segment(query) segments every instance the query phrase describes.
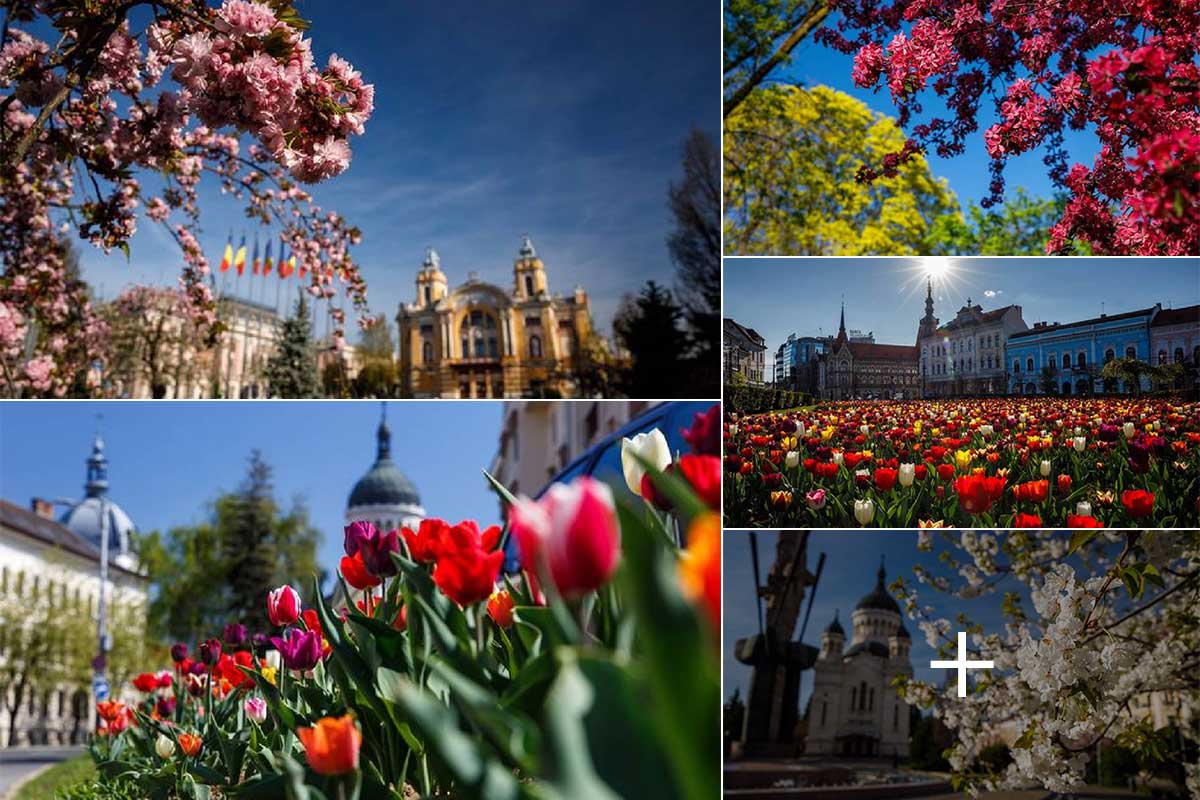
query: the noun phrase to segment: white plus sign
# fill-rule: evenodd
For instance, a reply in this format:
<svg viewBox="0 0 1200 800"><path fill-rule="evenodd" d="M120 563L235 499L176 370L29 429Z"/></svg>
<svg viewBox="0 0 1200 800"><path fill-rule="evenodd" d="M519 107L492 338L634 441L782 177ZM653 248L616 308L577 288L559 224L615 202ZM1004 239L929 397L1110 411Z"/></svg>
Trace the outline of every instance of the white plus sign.
<svg viewBox="0 0 1200 800"><path fill-rule="evenodd" d="M942 669L958 669L958 697L966 698L966 672L968 668L989 669L994 668L994 662L990 660L971 661L967 659L966 633L960 631L957 635L957 648L959 655L959 660L953 661L945 661L939 660L931 661L931 668Z"/></svg>

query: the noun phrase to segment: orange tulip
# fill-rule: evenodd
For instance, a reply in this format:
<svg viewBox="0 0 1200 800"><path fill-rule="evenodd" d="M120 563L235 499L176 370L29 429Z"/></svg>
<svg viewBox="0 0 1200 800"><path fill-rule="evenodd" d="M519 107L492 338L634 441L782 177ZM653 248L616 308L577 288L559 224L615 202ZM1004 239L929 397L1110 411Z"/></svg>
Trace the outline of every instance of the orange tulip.
<svg viewBox="0 0 1200 800"><path fill-rule="evenodd" d="M200 736L189 733L182 733L178 735L179 745L184 754L190 757L194 757L201 751L202 740Z"/></svg>
<svg viewBox="0 0 1200 800"><path fill-rule="evenodd" d="M509 628L513 623L513 614L514 602L509 592L504 589L493 593L487 603L487 613L500 628Z"/></svg>
<svg viewBox="0 0 1200 800"><path fill-rule="evenodd" d="M97 703L97 713L100 718L107 722L112 722L123 714L125 710L124 704L115 700L105 700Z"/></svg>
<svg viewBox="0 0 1200 800"><path fill-rule="evenodd" d="M695 601L702 602L715 630L720 631L721 613L721 527L719 515L712 513L706 513L699 516L690 526L687 533L687 547L679 563L680 580L686 593Z"/></svg>
<svg viewBox="0 0 1200 800"><path fill-rule="evenodd" d="M304 746L309 764L314 771L323 775L338 775L357 770L359 761L359 752L362 736L350 714L338 718L326 717L321 719L312 727L302 727L297 729L297 734Z"/></svg>

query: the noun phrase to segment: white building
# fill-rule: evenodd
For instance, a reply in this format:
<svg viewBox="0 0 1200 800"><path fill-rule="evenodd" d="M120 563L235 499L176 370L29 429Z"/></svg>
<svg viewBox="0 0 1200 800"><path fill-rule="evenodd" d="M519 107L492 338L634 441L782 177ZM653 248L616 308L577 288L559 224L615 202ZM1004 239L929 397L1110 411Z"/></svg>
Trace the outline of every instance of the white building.
<svg viewBox="0 0 1200 800"><path fill-rule="evenodd" d="M377 442L376 460L372 466L354 486L348 499L345 515L345 522L368 521L384 532L403 527L416 530L425 515L417 490L408 478L397 468L390 455L391 434L386 422L386 405L382 405L382 417L376 434Z"/></svg>
<svg viewBox="0 0 1200 800"><path fill-rule="evenodd" d="M814 668L814 687L810 705L805 753L810 755L887 757L907 757L909 752L909 707L892 685L894 677L912 675L910 657L911 638L903 623L899 607L886 589L884 567L880 565L875 588L860 600L852 615L853 633L849 648L843 650L845 634L837 616L821 635L821 650Z"/></svg>
<svg viewBox="0 0 1200 800"><path fill-rule="evenodd" d="M135 524L119 505L108 498L107 463L101 439L97 437L87 464L86 498L70 506L58 522L53 518L54 503L34 498L30 510L0 499L0 605L44 603L67 609L92 636L96 632L100 593L101 530L108 534L109 558L106 598L109 607L146 609L149 581L139 568L129 543ZM94 726L94 702L85 679L50 687L39 685L36 692L26 691L15 720L16 745L73 743L85 740ZM14 688L3 687L5 710L0 715L0 748L8 745L10 738L9 714ZM8 631L0 631L0 664L5 658L13 640L7 639Z"/></svg>

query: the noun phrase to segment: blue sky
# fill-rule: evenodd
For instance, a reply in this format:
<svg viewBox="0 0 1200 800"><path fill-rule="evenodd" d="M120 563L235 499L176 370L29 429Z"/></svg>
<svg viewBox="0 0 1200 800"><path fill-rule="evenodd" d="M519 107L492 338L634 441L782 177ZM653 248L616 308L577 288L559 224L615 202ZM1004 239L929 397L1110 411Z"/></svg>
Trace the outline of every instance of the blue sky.
<svg viewBox="0 0 1200 800"><path fill-rule="evenodd" d="M69 402L9 401L0 406L0 497L27 508L31 497L81 497L98 412L109 461L110 497L124 508L143 532L202 522L209 502L241 485L251 449L258 448L274 470L275 498L285 507L298 497L308 506L312 523L325 536L319 552L322 565L332 571L342 554L343 510L352 487L374 462L380 404L367 401L311 402ZM498 506L480 471L488 467L498 444L502 403L444 401L388 403L393 461L416 486L428 514L450 520L475 519L484 525L499 522Z"/></svg>
<svg viewBox="0 0 1200 800"><path fill-rule="evenodd" d="M351 14L344 3L314 0L297 4L303 16L313 20L312 37L319 64L333 51L352 62L376 88L376 110L365 134L352 142L353 160L348 172L315 188L317 202L341 212L364 231L364 243L354 251L368 284L371 309L394 318L398 302L414 300L414 278L428 244L437 248L452 285L466 280L469 271L507 287L522 234L528 231L547 267L551 291L569 294L579 282L589 291L598 328L607 331L620 296L652 278L669 283L674 275L664 241L671 225L665 201L668 184L680 174L681 143L694 125L717 135L720 123L720 10L714 3L704 11L691 0L588 2L584 0L536 0L532 2L356 3ZM119 253L107 258L85 245L85 277L109 296L131 281L170 283L178 271L179 255L161 228L144 221L132 244L132 264ZM209 184L202 193L203 243L215 263L230 228L250 233L239 206Z"/></svg>
<svg viewBox="0 0 1200 800"><path fill-rule="evenodd" d="M1064 322L1147 307L1160 301L1166 309L1200 303L1200 263L1194 259L1044 258L964 258L942 259L894 258L787 259L742 258L726 260L724 274L724 314L760 331L772 353L789 335L836 335L841 297L846 297L846 327L874 332L879 343L913 344L920 318L924 315L925 279L929 263L948 265L944 277L934 282L935 315L947 323L968 298L986 310L1010 304L1021 305L1027 326L1039 321Z"/></svg>
<svg viewBox="0 0 1200 800"><path fill-rule="evenodd" d="M850 78L853 65L853 54L848 55L816 42L810 36L794 50L790 64L773 75L773 80L805 86L826 85L862 100L873 110L896 119L898 111L885 84L882 88L864 89L856 86ZM990 174L986 168L989 160L983 141L983 132L998 120L992 97L986 92L980 101L977 131L968 138L963 154L949 159L939 157L933 150L926 154L934 175L946 178L963 206L976 205L989 193ZM1005 170L1007 193L1021 186L1034 196L1049 197L1056 193L1043 162L1044 150L1038 149L1007 161ZM1098 148L1095 137L1088 130L1075 131L1068 128L1064 132L1064 146L1068 154L1068 165L1079 162L1091 167ZM933 116L952 119L953 115L947 113L943 102L930 88L917 95L925 111L915 117L912 124L928 121ZM827 20L830 28L837 22L835 16ZM1003 93L1006 84L997 84L998 90Z"/></svg>
<svg viewBox="0 0 1200 800"><path fill-rule="evenodd" d="M826 553L826 562L814 598L808 592L796 630L797 637L811 601L812 611L803 642L819 648L821 632L838 614L847 635L847 648L852 635L850 617L857 602L874 588L881 555L885 561L888 584L900 574L913 581L912 567L918 563L938 574L945 574L936 557L948 545L936 539L933 553L919 553L916 532L867 533L860 531L811 532L808 545L807 568L815 573L820 553ZM723 532L723 697L728 698L737 687L746 698L751 670L733 657L736 640L759 633L749 536L757 536L761 578L764 582L775 556L776 532L729 530ZM1002 632L1003 618L998 608L1004 590L1017 591L1021 585L1010 579L1001 585L1000 592L969 601L947 599L922 585L917 591L922 603L933 606L937 616L954 617L960 610L984 627L985 632ZM907 619L905 623L912 637L911 661L916 678L942 683L948 671L930 669L929 662L938 657L914 622ZM801 681L801 709L812 691L812 673L805 673Z"/></svg>

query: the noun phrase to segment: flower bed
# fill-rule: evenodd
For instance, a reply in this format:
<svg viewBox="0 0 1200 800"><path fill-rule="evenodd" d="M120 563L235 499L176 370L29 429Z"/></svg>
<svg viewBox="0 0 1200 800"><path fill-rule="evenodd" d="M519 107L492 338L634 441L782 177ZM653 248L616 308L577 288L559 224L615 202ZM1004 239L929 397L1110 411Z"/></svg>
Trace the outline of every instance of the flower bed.
<svg viewBox="0 0 1200 800"><path fill-rule="evenodd" d="M688 433L697 452L672 459L658 430L623 443L623 467L631 490L650 499L617 506L608 487L588 477L553 486L539 501L513 497L493 482L509 513L507 529L426 519L418 529L383 532L364 522L347 525L335 596L349 601L337 608L312 584L313 607L305 608L295 588L282 586L264 598L273 630L253 634L235 622L192 649L181 642L172 648L173 669L135 677L136 702L105 701L97 706L103 725L92 749L102 777L112 785L133 782L150 798L403 798L415 795L497 799L642 796L707 799L719 794L719 698L720 530L713 487L719 486L717 408ZM519 543L522 571L514 576L500 575L503 541L510 535Z"/></svg>
<svg viewBox="0 0 1200 800"><path fill-rule="evenodd" d="M833 527L837 526L926 527L1071 527L1194 526L1200 518L1200 404L1160 399L1032 399L1010 398L944 402L844 402L823 404L807 412L727 417L724 430L725 526Z"/></svg>

